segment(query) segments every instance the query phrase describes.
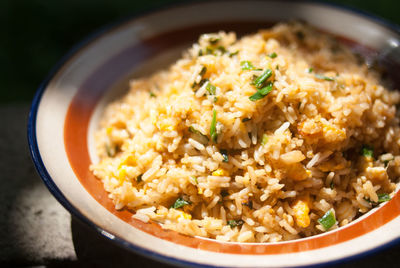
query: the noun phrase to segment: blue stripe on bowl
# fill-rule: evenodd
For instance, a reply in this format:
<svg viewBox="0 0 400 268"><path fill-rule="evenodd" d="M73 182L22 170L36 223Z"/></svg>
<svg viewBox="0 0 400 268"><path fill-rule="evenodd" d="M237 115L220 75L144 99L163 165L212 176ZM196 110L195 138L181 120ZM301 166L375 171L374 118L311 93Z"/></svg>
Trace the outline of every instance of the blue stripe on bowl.
<svg viewBox="0 0 400 268"><path fill-rule="evenodd" d="M213 267L215 266L196 263L162 255L132 244L120 237L114 235L110 236L110 232L101 228L92 222L86 217L75 207L71 204L55 184L45 167L41 157L37 142L36 133L36 122L38 109L43 95L49 83L63 66L76 55L76 53L94 41L99 37L107 34L116 28L125 24L133 20L154 12L165 10L169 8L185 6L189 6L194 3L209 2L216 2L214 1L199 1L192 0L188 1L178 1L174 3L136 13L116 21L99 29L72 47L70 51L57 62L45 79L39 86L33 99L28 119L27 134L30 153L35 166L38 173L49 190L60 203L66 209L75 217L95 230L101 235L116 244L144 256L163 262L180 266L203 267ZM336 3L320 1L295 0L291 0L286 2L306 3L325 6L327 7L351 12L358 16L366 18L390 29L400 35L400 28L399 26L373 14L351 7ZM297 267L320 267L339 264L348 261L356 260L369 255L383 250L400 243L400 237L376 248L348 257L332 261L311 265ZM228 1L217 1L220 2L230 2ZM261 0L255 0L262 2L266 2Z"/></svg>

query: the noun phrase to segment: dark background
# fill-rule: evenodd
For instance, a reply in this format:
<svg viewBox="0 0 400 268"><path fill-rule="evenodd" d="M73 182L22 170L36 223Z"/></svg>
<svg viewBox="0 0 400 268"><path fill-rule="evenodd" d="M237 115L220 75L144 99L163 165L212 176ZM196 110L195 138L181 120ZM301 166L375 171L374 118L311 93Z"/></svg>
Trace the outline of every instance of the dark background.
<svg viewBox="0 0 400 268"><path fill-rule="evenodd" d="M0 0L0 31L1 35L0 50L0 103L22 100L30 100L38 86L55 63L75 44L101 27L123 18L162 6L188 1L166 0L113 0ZM399 0L336 0L330 2L352 6L375 14L400 25Z"/></svg>
<svg viewBox="0 0 400 268"><path fill-rule="evenodd" d="M73 46L98 29L115 21L159 7L189 1L165 0L51 0L0 0L0 123L1 127L0 138L0 266L20 266L45 265L49 267L130 267L159 267L160 264L127 252L112 244L93 230L73 219L65 229L71 234L74 254L61 255L62 247L55 247L53 253L36 256L39 250L46 249L46 241L54 242L53 233L58 234L53 230L56 226L44 231L50 237L43 239L43 247L37 247L38 238L34 236L41 234L35 231L26 232L26 225L20 223L21 216L32 221L32 229L38 222L45 227L63 217L56 213L63 213L61 206L48 213L48 209L40 209L40 204L32 205L30 198L22 207L18 201L20 196L38 192L38 197L48 195L50 199L42 199L49 203L57 203L50 195L34 171L29 155L26 142L26 120L30 101L40 83L46 76L50 70ZM330 3L345 4L372 13L400 26L400 1L396 0L335 0ZM400 252L400 244L370 256L340 265L340 267L398 267L398 252ZM11 213L16 207L17 213ZM22 215L13 218L13 214ZM26 237L28 232L33 237ZM70 237L63 240L69 241Z"/></svg>

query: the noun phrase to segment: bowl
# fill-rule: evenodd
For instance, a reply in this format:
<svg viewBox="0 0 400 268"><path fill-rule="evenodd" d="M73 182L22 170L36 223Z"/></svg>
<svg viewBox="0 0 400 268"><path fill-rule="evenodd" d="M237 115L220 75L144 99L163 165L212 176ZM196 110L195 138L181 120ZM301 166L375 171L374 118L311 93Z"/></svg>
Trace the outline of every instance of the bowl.
<svg viewBox="0 0 400 268"><path fill-rule="evenodd" d="M347 226L316 236L291 241L265 244L249 243L220 242L210 239L187 236L163 229L155 223L144 223L132 218L132 213L125 210L116 210L100 182L89 170L89 165L97 160L93 136L105 105L127 90L129 79L149 74L171 63L181 55L182 50L190 46L201 33L234 30L240 35L253 32L277 22L294 19L304 20L322 30L339 36L342 41L361 50L377 53L389 47L396 47L399 42L399 28L373 16L347 8L323 3L276 1L210 1L178 5L124 20L100 30L72 49L53 70L37 91L29 114L28 136L31 155L38 172L51 192L68 211L104 236L120 245L151 258L178 265L200 266L263 267L307 266L342 261L346 259L362 256L397 242L400 237L400 197L397 193L392 200L364 215Z"/></svg>

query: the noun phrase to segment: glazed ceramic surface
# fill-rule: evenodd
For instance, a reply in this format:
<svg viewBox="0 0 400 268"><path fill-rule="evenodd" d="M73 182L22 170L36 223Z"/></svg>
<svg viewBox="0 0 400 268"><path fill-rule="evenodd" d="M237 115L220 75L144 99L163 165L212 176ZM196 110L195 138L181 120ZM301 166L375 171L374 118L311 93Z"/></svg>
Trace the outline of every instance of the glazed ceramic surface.
<svg viewBox="0 0 400 268"><path fill-rule="evenodd" d="M378 51L399 45L398 29L379 20L349 9L323 4L303 2L253 1L223 1L186 4L157 11L119 23L91 37L69 54L42 85L35 96L29 120L28 135L32 157L41 176L51 192L70 212L97 230L103 235L130 249L153 258L179 265L257 267L307 266L337 261L367 253L395 242L400 238L400 196L396 195L391 201L373 210L345 227L320 235L288 242L261 244L226 243L204 238L194 238L164 230L155 223L144 223L131 218L132 212L115 210L102 185L89 171L89 165L97 160L94 148L93 135L105 105L125 92L128 88L129 79L146 75L165 67L181 56L182 51L195 41L201 33L223 30L236 32L240 35L255 32L261 28L269 27L276 22L293 19L302 19L323 30L340 36L354 44L358 43L370 50Z"/></svg>

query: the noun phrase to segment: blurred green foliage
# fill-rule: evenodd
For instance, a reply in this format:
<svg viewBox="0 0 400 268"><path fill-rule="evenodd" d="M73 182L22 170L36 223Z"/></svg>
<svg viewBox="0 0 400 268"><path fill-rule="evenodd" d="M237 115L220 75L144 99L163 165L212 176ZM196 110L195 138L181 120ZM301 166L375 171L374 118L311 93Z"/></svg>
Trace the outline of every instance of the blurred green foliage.
<svg viewBox="0 0 400 268"><path fill-rule="evenodd" d="M0 43L0 103L31 99L39 84L44 79L51 68L72 46L100 27L122 18L164 5L183 1L171 0L155 0L147 1L125 0L57 0L0 0L0 31L2 35ZM351 0L345 1L338 0L330 2L344 4L368 11L400 25L400 17L398 13L398 1L394 0L373 1L369 0Z"/></svg>

